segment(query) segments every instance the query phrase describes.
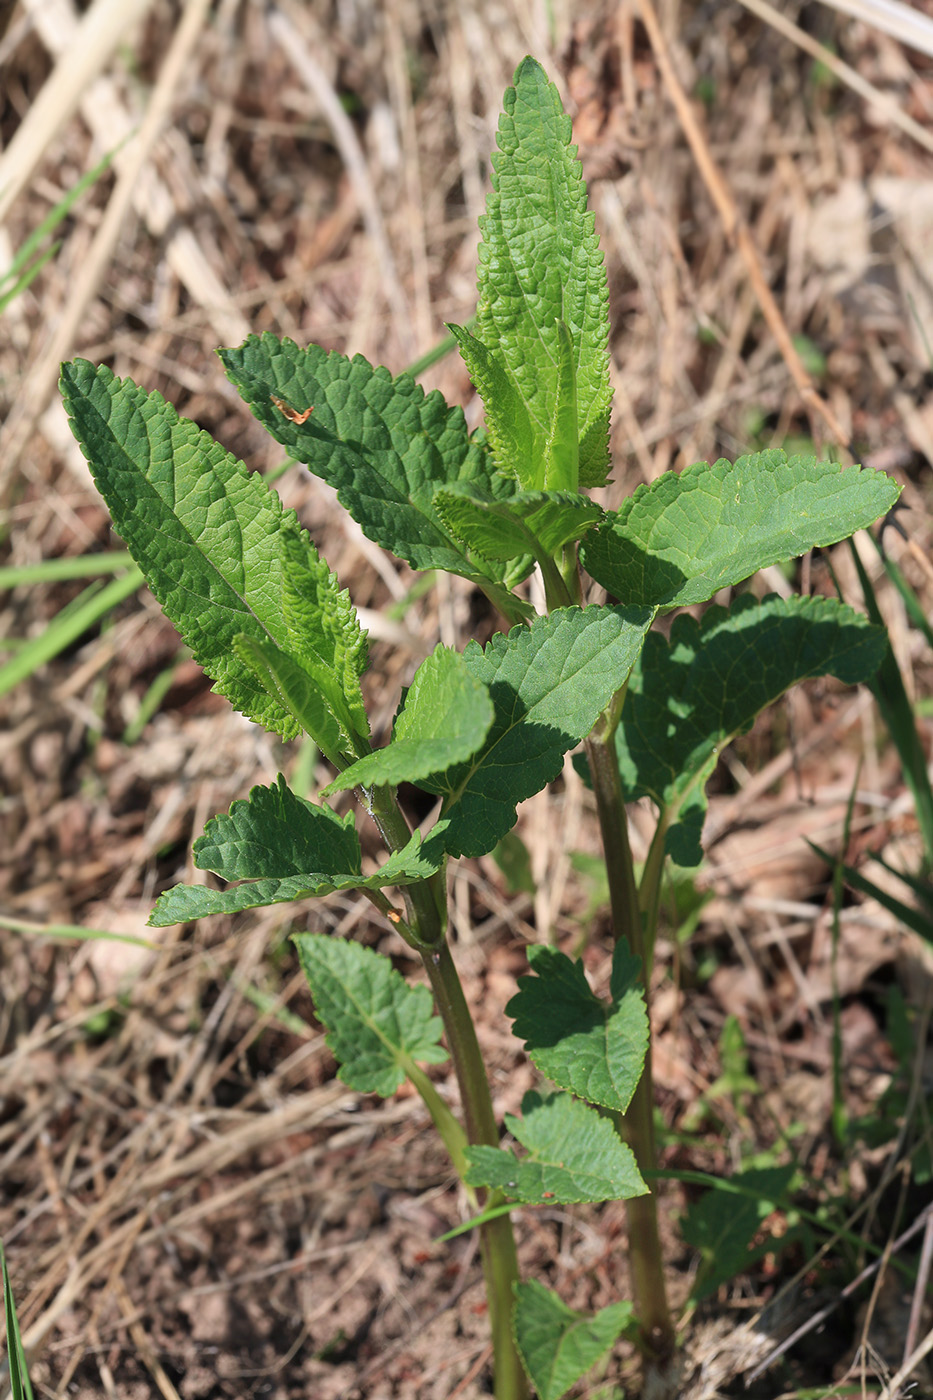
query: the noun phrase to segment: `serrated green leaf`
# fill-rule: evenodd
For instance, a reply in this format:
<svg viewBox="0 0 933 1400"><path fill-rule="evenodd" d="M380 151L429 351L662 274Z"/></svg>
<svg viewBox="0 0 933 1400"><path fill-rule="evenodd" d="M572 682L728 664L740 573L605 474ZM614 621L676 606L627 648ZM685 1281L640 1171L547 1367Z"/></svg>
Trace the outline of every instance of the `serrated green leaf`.
<svg viewBox="0 0 933 1400"><path fill-rule="evenodd" d="M513 1316L513 1332L524 1367L541 1400L558 1400L615 1342L634 1317L630 1302L611 1303L592 1316L570 1309L558 1296L535 1279L512 1285L516 1300Z"/></svg>
<svg viewBox="0 0 933 1400"><path fill-rule="evenodd" d="M534 975L518 978L518 993L507 1003L506 1014L514 1018L513 1035L526 1042L525 1051L545 1076L587 1101L623 1112L627 1109L642 1072L648 1045L648 1024L641 982L641 960L631 955L626 940L621 938L614 949L610 1001L602 1000L591 991L581 962L545 945L530 946L528 956Z"/></svg>
<svg viewBox="0 0 933 1400"><path fill-rule="evenodd" d="M740 597L730 610L709 607L700 622L683 613L674 619L668 643L660 633L650 633L631 677L615 742L626 801L647 795L657 803L669 825L665 849L682 866L698 865L702 857L700 840L706 808L705 787L722 749L737 735L748 731L759 712L802 679L831 673L846 685L864 681L878 668L886 643L885 633L835 599L814 597L782 599L773 594L760 602L751 596Z"/></svg>
<svg viewBox="0 0 933 1400"><path fill-rule="evenodd" d="M338 1061L338 1077L353 1090L388 1097L398 1089L407 1076L409 1062L442 1063L448 1056L440 1042L442 1022L433 1012L433 998L425 985L410 986L385 956L352 941L321 934L305 933L292 937L311 991L316 1016L327 1029L326 1043Z"/></svg>
<svg viewBox="0 0 933 1400"><path fill-rule="evenodd" d="M477 1144L468 1149L470 1168L466 1177L467 1184L501 1190L508 1198L530 1204L552 1201L564 1204L626 1199L648 1193L630 1148L621 1141L612 1123L595 1109L561 1092L545 1095L532 1091L523 1097L521 1119L505 1114L505 1127L529 1152L519 1161L511 1151Z"/></svg>
<svg viewBox="0 0 933 1400"><path fill-rule="evenodd" d="M448 850L455 855L477 856L488 852L515 823L517 804L555 779L561 770L564 754L585 736L630 671L653 615L652 610L594 607L561 609L493 638L484 649L471 641L463 654L469 672L487 688L495 708L495 718L483 747L467 762L421 780L419 785L444 797Z"/></svg>
<svg viewBox="0 0 933 1400"><path fill-rule="evenodd" d="M459 481L474 481L486 487L493 498L509 495L514 487L494 472L491 454L480 440L470 437L461 408L450 408L437 390L427 395L410 375L391 376L384 367L374 367L360 355L350 358L314 345L305 349L267 333L249 337L240 348L219 351L228 376L259 420L289 453L337 490L339 500L371 539L420 569L438 568L463 575L488 590L501 580L501 573L490 579L449 536L431 501L436 487ZM313 405L313 413L303 422L292 421L279 405L301 412Z"/></svg>
<svg viewBox="0 0 933 1400"><path fill-rule="evenodd" d="M482 744L493 720L494 708L486 687L469 673L461 654L440 646L419 667L395 723L392 742L349 767L322 791L322 795L359 786L391 785L418 780L469 758Z"/></svg>
<svg viewBox="0 0 933 1400"><path fill-rule="evenodd" d="M252 788L248 799L235 801L228 812L211 819L193 848L196 867L211 870L225 879L250 882L220 892L203 886L176 886L161 895L148 922L157 928L220 913L228 913L350 889L373 889L425 880L442 866L444 857L444 825L440 822L426 839L416 832L402 851L392 854L374 875L363 876L361 851L351 812L342 819L324 805L315 805L293 794L281 774L275 786Z"/></svg>
<svg viewBox="0 0 933 1400"><path fill-rule="evenodd" d="M751 1266L754 1261L774 1245L769 1241L752 1250L751 1246L763 1220L775 1210L781 1198L785 1196L796 1168L789 1166L750 1169L736 1175L723 1184L725 1189L712 1188L689 1206L681 1221L681 1231L686 1242L701 1253L702 1263L691 1292L694 1299L699 1300L715 1292L720 1285Z"/></svg>
<svg viewBox="0 0 933 1400"><path fill-rule="evenodd" d="M150 394L104 368L77 359L62 366L61 390L74 432L118 529L158 600L216 686L237 709L284 738L296 737L301 730L293 715L270 696L238 654L233 643L239 634L287 649L289 640L282 614L281 530L288 529L314 569L319 561L292 511L286 511L262 480L154 393Z"/></svg>
<svg viewBox="0 0 933 1400"><path fill-rule="evenodd" d="M479 251L477 337L498 374L504 374L523 405L533 438L529 456L524 446L527 434L523 420L508 448L525 457L513 466L522 487L577 487L578 481L546 474L567 468L561 448L553 459L553 445L567 442L567 419L555 433L555 419L569 415L572 401L561 378L563 322L572 342L571 366L576 388L576 439L581 487L603 484L609 466L608 431L611 394L608 366L608 286L575 146L571 145L571 122L540 65L531 57L523 59L506 94L498 131L499 152L493 155L492 187L480 225L483 238ZM492 438L507 439L504 415L511 410L512 398L501 400L492 374L488 375L486 408ZM497 459L501 471L512 471L512 462Z"/></svg>
<svg viewBox="0 0 933 1400"><path fill-rule="evenodd" d="M489 559L510 560L532 555L540 559L551 559L564 545L581 538L604 514L601 508L584 495L567 491L518 492L507 501L493 501L481 495L478 488L468 484L452 488L442 488L434 494L435 506L450 531L470 548Z"/></svg>
<svg viewBox="0 0 933 1400"><path fill-rule="evenodd" d="M314 741L331 762L336 765L344 761L346 725L341 725L331 710L322 688L302 666L268 639L239 634L233 641L233 648L236 655L275 704L293 717L296 722Z"/></svg>
<svg viewBox="0 0 933 1400"><path fill-rule="evenodd" d="M468 329L450 323L449 328L454 337L472 381L484 404L486 427L489 441L498 469L504 476L521 481L527 478L530 463L534 461L535 435L527 407L500 358Z"/></svg>
<svg viewBox="0 0 933 1400"><path fill-rule="evenodd" d="M625 603L649 603L669 608L707 601L722 587L740 582L760 568L798 556L813 547L830 545L871 524L892 506L900 492L896 483L880 472L797 456L788 459L782 450L771 450L742 457L737 462L696 463L679 473L667 472L650 485L640 486L618 511L587 537L580 554L588 573Z"/></svg>
<svg viewBox="0 0 933 1400"><path fill-rule="evenodd" d="M362 739L368 747L369 723L360 687L360 678L368 665L368 643L347 590L341 591L324 560L309 554L295 531L288 529L281 534L283 573L282 611L288 633L289 651L320 684L333 713L340 719L349 744L356 749L356 739Z"/></svg>

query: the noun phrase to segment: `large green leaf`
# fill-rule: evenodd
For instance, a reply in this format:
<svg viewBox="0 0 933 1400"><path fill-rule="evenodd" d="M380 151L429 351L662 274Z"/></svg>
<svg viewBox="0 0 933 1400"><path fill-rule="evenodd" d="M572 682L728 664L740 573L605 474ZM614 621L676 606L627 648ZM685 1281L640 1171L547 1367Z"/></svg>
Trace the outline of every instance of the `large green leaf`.
<svg viewBox="0 0 933 1400"><path fill-rule="evenodd" d="M533 1091L524 1095L521 1119L505 1114L505 1127L528 1151L520 1161L511 1151L478 1144L467 1149L470 1166L466 1179L468 1184L501 1190L508 1198L531 1204L592 1202L627 1199L648 1193L630 1148L622 1142L612 1123L595 1109L564 1093L542 1095Z"/></svg>
<svg viewBox="0 0 933 1400"><path fill-rule="evenodd" d="M450 536L432 505L436 487L462 481L480 483L495 499L512 493L513 485L494 472L490 451L468 433L462 409L449 407L437 390L427 395L410 375L395 376L358 355L351 359L313 344L305 349L267 333L249 337L240 348L219 351L229 377L259 420L287 451L338 491L338 499L371 539L420 569L439 568L466 576L493 595L502 570L490 574ZM314 410L303 422L287 415L281 405L300 417L306 407Z"/></svg>
<svg viewBox="0 0 933 1400"><path fill-rule="evenodd" d="M72 427L117 528L157 598L219 690L244 714L285 738L296 737L301 728L293 712L271 694L235 647L238 636L289 651L291 639L282 608L283 589L290 574L305 569L312 577L330 621L311 628L328 637L333 655L337 646L336 631L345 629L341 646L358 659L366 648L354 614L294 516L262 481L191 422L182 418L158 393L148 394L128 380L121 381L109 370L78 359L62 366L61 389Z"/></svg>
<svg viewBox="0 0 933 1400"><path fill-rule="evenodd" d="M614 949L609 1001L603 1000L591 991L581 962L543 944L528 948L529 962L535 975L520 977L517 993L506 1006L506 1014L515 1018L513 1033L526 1042L525 1049L532 1061L548 1078L590 1102L625 1112L642 1073L648 1042L648 1023L641 983L641 960L632 956L626 941L621 938Z"/></svg>
<svg viewBox="0 0 933 1400"><path fill-rule="evenodd" d="M391 744L366 756L340 774L321 795L358 786L389 785L417 781L467 759L480 748L492 722L495 708L485 686L469 672L461 654L439 646L419 667L396 720Z"/></svg>
<svg viewBox="0 0 933 1400"><path fill-rule="evenodd" d="M685 613L674 618L669 643L657 632L650 634L630 679L621 721L616 732L616 746L626 801L648 795L658 804L668 828L665 847L679 865L697 865L701 859L700 839L706 808L705 786L726 743L750 728L757 714L802 679L830 673L847 685L865 681L878 668L886 643L885 633L835 599L815 597L782 599L773 594L760 602L751 596L740 597L730 610L709 607L700 623Z"/></svg>
<svg viewBox="0 0 933 1400"><path fill-rule="evenodd" d="M632 1320L633 1310L631 1303L621 1302L608 1305L592 1316L571 1309L554 1293L536 1280L513 1284L516 1301L513 1316L513 1331L523 1364L541 1400L558 1400L615 1342Z"/></svg>
<svg viewBox="0 0 933 1400"><path fill-rule="evenodd" d="M355 1091L388 1097L398 1089L406 1077L412 1060L435 1064L445 1061L448 1055L440 1043L442 1022L433 1012L433 998L425 985L410 986L385 956L352 941L320 934L307 933L294 936L299 958L310 987L316 1015L327 1030L326 1042L339 1063L338 1077Z"/></svg>
<svg viewBox="0 0 933 1400"><path fill-rule="evenodd" d="M565 753L589 733L598 716L628 676L653 615L650 609L594 607L562 609L492 638L484 650L471 641L463 654L468 671L489 690L496 714L484 745L468 762L421 780L420 785L445 797L443 812L449 823L446 838L451 854L477 856L489 851L516 822L516 805L558 777Z"/></svg>
<svg viewBox="0 0 933 1400"><path fill-rule="evenodd" d="M203 886L176 886L161 895L149 921L154 927L166 926L220 913L227 913L350 889L405 885L427 878L440 868L444 858L443 823L425 840L416 832L403 850L393 854L374 875L363 876L361 848L351 813L342 819L326 806L313 804L292 793L281 774L276 785L252 788L248 799L233 802L229 812L212 818L193 847L196 867L210 870L227 880L243 880L248 882L220 892Z"/></svg>
<svg viewBox="0 0 933 1400"><path fill-rule="evenodd" d="M463 331L457 336L484 397L488 428L500 470L516 477L524 488L572 489L603 483L609 466L608 431L611 394L608 365L608 285L568 118L555 88L534 58L523 59L506 94L498 131L499 152L493 155L492 189L480 224L483 238L479 251L477 337L480 347L470 346ZM568 415L577 422L568 429Z"/></svg>
<svg viewBox="0 0 933 1400"><path fill-rule="evenodd" d="M711 598L720 588L740 582L762 567L799 556L812 547L830 545L871 524L892 506L899 493L898 485L880 472L797 456L789 458L779 449L744 456L735 462L696 463L679 473L667 472L650 485L640 486L618 511L587 537L580 556L590 574L623 602L653 604L668 608L691 605Z"/></svg>

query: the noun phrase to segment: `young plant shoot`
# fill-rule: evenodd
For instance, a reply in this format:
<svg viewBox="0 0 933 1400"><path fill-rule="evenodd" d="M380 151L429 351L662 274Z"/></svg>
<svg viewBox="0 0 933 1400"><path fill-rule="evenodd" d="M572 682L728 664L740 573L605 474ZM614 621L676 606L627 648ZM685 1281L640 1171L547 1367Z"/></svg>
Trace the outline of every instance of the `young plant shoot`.
<svg viewBox="0 0 933 1400"><path fill-rule="evenodd" d="M408 984L384 957L351 942L310 932L294 939L343 1081L357 1092L391 1095L407 1076L420 1092L460 1176L477 1198L498 1400L557 1399L629 1328L652 1365L664 1364L675 1348L653 1199L644 1177L655 1166L647 999L664 862L699 863L707 781L723 748L796 681L828 673L851 685L873 674L885 650L883 632L834 599L743 595L730 607L677 615L667 637L650 629L658 616L705 601L763 567L844 538L890 509L899 491L882 473L771 451L667 473L607 513L587 495L611 470L608 280L567 115L540 65L526 57L505 96L480 249L476 329L451 328L485 407L486 432L469 433L462 410L382 366L263 334L220 354L228 375L255 415L287 452L336 489L339 501L371 539L418 570L449 570L482 591L509 626L482 646L470 640L462 654L437 646L403 693L389 744L374 749L360 685L368 647L353 606L294 515L260 479L160 397L81 359L63 365L61 388L74 431L119 531L166 612L222 695L282 740L309 735L336 773L317 803L295 796L282 776L212 819L193 847L195 864L222 879L224 888L175 886L159 898L150 922L157 927L352 889L362 890L422 961L429 986ZM577 761L594 791L605 850L615 941L609 997L594 995L579 961L540 945L505 1012L545 1080L505 1125L517 1148L502 1149L482 1058L447 936L447 860L488 854L514 827L518 805L559 777L567 754L582 745ZM633 1296L586 1318L534 1279L520 1282L509 1206L626 1200ZM386 856L376 874L365 874L354 815L338 816L324 798L346 788L379 830ZM657 829L641 879L636 882L623 804L645 795L657 808ZM439 798L438 817L428 833L413 832L395 794L403 781ZM452 1057L463 1117L454 1117L421 1067ZM547 609L539 616L522 586L537 568ZM587 602L592 579L617 602Z"/></svg>

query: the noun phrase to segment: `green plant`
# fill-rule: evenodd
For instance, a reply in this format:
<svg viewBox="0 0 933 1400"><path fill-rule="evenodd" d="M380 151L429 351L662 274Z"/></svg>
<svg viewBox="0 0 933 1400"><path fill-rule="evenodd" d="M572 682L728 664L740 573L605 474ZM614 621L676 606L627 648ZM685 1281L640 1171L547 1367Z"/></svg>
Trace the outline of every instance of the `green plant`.
<svg viewBox="0 0 933 1400"><path fill-rule="evenodd" d="M607 480L610 401L607 280L566 115L538 63L526 58L506 95L481 246L476 332L450 327L486 407L486 433L469 434L461 411L386 368L265 335L220 354L230 379L279 444L328 482L368 536L419 570L449 570L476 585L510 626L460 654L438 646L403 692L390 743L374 750L360 684L368 651L352 605L306 535L265 484L160 398L81 360L63 366L62 393L76 433L121 536L197 659L234 706L284 739L309 735L337 774L320 797L352 789L388 852L378 871L365 875L353 816L295 795L282 776L211 820L194 846L195 863L231 882L226 889L177 886L161 895L150 922L165 925L343 890L361 889L422 960L430 988L408 985L387 960L356 944L305 933L294 939L343 1080L358 1091L391 1094L407 1076L420 1092L462 1178L477 1193L499 1400L527 1395L526 1369L543 1400L556 1400L631 1321L624 1302L584 1322L537 1282L520 1283L509 1205L626 1199L638 1340L649 1358L663 1364L675 1347L654 1206L642 1176L655 1168L647 996L666 858L688 867L699 862L706 784L722 748L793 683L827 671L852 684L875 671L885 644L881 631L833 599L742 596L732 608L676 616L668 637L649 629L660 615L704 601L762 567L843 538L889 509L898 488L881 474L771 451L667 474L608 513L585 493ZM447 939L446 862L493 851L515 825L517 805L558 777L567 753L583 742L579 763L596 795L616 943L608 999L593 994L579 962L546 945L530 949L531 971L506 1009L533 1062L560 1090L530 1093L507 1127L524 1152L502 1149L478 1042ZM643 795L657 804L658 828L639 881L631 859L624 802ZM439 814L426 834L412 830L395 791L404 780L439 798ZM421 1067L444 1059L443 1034L460 1085L463 1123L452 1114ZM520 587L536 567L543 582L547 613L538 616ZM620 602L587 604L583 570Z"/></svg>

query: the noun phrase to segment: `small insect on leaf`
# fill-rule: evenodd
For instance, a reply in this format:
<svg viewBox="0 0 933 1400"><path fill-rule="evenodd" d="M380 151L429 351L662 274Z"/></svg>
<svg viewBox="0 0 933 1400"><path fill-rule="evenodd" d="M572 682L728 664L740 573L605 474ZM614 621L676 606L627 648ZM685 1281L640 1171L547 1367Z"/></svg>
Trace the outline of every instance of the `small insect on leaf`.
<svg viewBox="0 0 933 1400"><path fill-rule="evenodd" d="M297 425L303 425L308 419L313 411L313 405L302 411L297 410L282 399L272 394L270 398L273 405L290 421Z"/></svg>

